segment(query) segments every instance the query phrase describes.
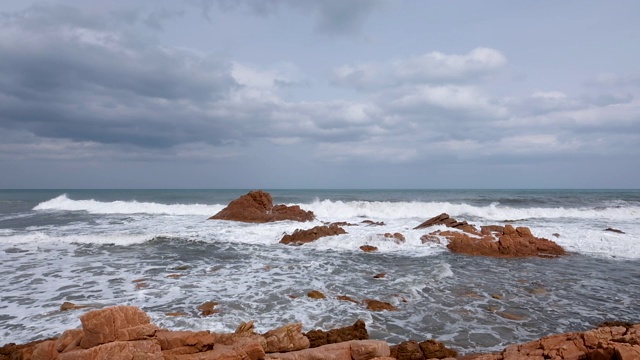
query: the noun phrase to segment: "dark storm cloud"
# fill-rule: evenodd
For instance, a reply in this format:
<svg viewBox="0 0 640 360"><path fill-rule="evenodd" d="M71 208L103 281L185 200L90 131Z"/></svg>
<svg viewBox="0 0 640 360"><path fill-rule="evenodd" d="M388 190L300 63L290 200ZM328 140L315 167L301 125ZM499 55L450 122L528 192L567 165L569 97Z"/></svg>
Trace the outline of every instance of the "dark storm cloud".
<svg viewBox="0 0 640 360"><path fill-rule="evenodd" d="M0 23L0 99L0 127L28 130L39 136L105 143L121 143L149 147L164 147L190 141L221 142L233 135L219 119L206 114L206 106L227 98L238 85L231 75L231 64L222 59L159 46L129 32L122 18L86 14L72 8L52 5L39 5L15 14L4 14Z"/></svg>

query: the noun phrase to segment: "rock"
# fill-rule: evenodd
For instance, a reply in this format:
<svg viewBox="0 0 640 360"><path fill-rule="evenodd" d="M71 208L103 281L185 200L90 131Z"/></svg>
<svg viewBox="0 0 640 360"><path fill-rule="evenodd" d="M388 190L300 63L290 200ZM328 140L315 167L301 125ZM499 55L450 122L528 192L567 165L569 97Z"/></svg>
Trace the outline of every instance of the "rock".
<svg viewBox="0 0 640 360"><path fill-rule="evenodd" d="M378 251L378 248L374 246L368 245L364 245L360 246L360 248L362 251L367 253L374 252Z"/></svg>
<svg viewBox="0 0 640 360"><path fill-rule="evenodd" d="M389 303L371 299L367 299L363 301L365 303L368 310L375 311L395 311L398 309Z"/></svg>
<svg viewBox="0 0 640 360"><path fill-rule="evenodd" d="M307 243L312 242L322 237L329 236L333 236L347 233L344 229L338 226L334 225L327 226L317 226L307 230L296 229L292 234L285 234L279 242L283 244L300 245Z"/></svg>
<svg viewBox="0 0 640 360"><path fill-rule="evenodd" d="M388 239L393 239L396 244L400 244L405 243L406 240L403 234L397 232L392 234L390 233L385 233L383 236Z"/></svg>
<svg viewBox="0 0 640 360"><path fill-rule="evenodd" d="M366 340L369 338L365 323L361 320L357 320L353 325L341 328L333 329L327 331L319 330L313 330L303 334L310 340L310 348L314 348L319 346L353 340Z"/></svg>
<svg viewBox="0 0 640 360"><path fill-rule="evenodd" d="M337 298L338 300L351 302L357 304L359 304L360 303L356 300L350 297L345 295L340 295L342 296L337 296Z"/></svg>
<svg viewBox="0 0 640 360"><path fill-rule="evenodd" d="M156 341L150 340L140 340L138 341L117 341L107 343L86 349L75 350L59 354L56 360L129 360L133 359L148 360L164 360L163 354L159 345Z"/></svg>
<svg viewBox="0 0 640 360"><path fill-rule="evenodd" d="M347 222L341 221L343 222L338 222L330 223L330 225L334 225L342 227L347 226L357 226L357 224L355 224Z"/></svg>
<svg viewBox="0 0 640 360"><path fill-rule="evenodd" d="M437 225L444 225L451 228L455 228L469 233L478 234L477 229L473 226L467 223L466 221L460 222L452 218L446 213L441 214L429 219L414 228L415 229L421 229L426 228Z"/></svg>
<svg viewBox="0 0 640 360"><path fill-rule="evenodd" d="M217 302L209 301L206 302L198 306L197 309L201 311L201 315L204 316L209 316L211 315L219 312L219 310L215 309L215 306L219 305Z"/></svg>
<svg viewBox="0 0 640 360"><path fill-rule="evenodd" d="M309 348L309 340L302 332L302 323L295 323L293 324L288 324L270 331L262 335L266 341L265 350L266 353L274 353L295 351Z"/></svg>
<svg viewBox="0 0 640 360"><path fill-rule="evenodd" d="M453 358L457 356L457 352L446 347L441 343L434 340L426 340L420 343L410 340L401 343L395 346L391 347L391 356L399 360L407 360L438 359Z"/></svg>
<svg viewBox="0 0 640 360"><path fill-rule="evenodd" d="M388 343L378 340L354 340L345 342L330 344L310 349L287 353L267 354L265 359L296 360L367 360L379 357L387 357L390 353Z"/></svg>
<svg viewBox="0 0 640 360"><path fill-rule="evenodd" d="M430 359L435 358L439 359L450 358L454 358L458 355L456 351L448 348L442 343L434 340L426 340L419 343L419 346L426 359Z"/></svg>
<svg viewBox="0 0 640 360"><path fill-rule="evenodd" d="M365 224L367 224L369 226L383 226L386 224L383 222L376 222L366 219L368 220L364 220L360 223Z"/></svg>
<svg viewBox="0 0 640 360"><path fill-rule="evenodd" d="M150 319L145 312L134 306L116 306L103 309L90 311L80 317L83 331L83 335L80 344L82 348L86 349L109 342L118 341L129 341L146 339L152 336L158 328L154 325L150 324Z"/></svg>
<svg viewBox="0 0 640 360"><path fill-rule="evenodd" d="M441 244L441 241L439 237L435 235L429 234L425 234L420 237L422 244L429 243Z"/></svg>
<svg viewBox="0 0 640 360"><path fill-rule="evenodd" d="M472 255L500 257L552 257L565 255L564 249L551 240L540 238L533 236L528 228L524 227L519 227L514 229L511 225L505 225L501 234L493 231L491 235L476 236L468 233L451 231L439 232L438 235L442 236L449 240L447 247L451 252Z"/></svg>
<svg viewBox="0 0 640 360"><path fill-rule="evenodd" d="M322 292L315 290L313 290L309 292L308 291L307 295L309 298L316 299L325 299L326 297Z"/></svg>
<svg viewBox="0 0 640 360"><path fill-rule="evenodd" d="M605 229L605 231L613 232L621 234L625 234L626 233L621 230L609 227L610 228Z"/></svg>
<svg viewBox="0 0 640 360"><path fill-rule="evenodd" d="M234 200L225 208L208 219L227 220L254 223L262 223L287 220L304 222L311 221L315 218L314 214L310 211L304 211L298 206L273 205L271 194L260 190L258 191L252 191Z"/></svg>
<svg viewBox="0 0 640 360"><path fill-rule="evenodd" d="M59 352L57 351L55 341L49 340L50 341L45 341L38 344L34 346L32 355L31 356L31 360L44 360L57 359Z"/></svg>
<svg viewBox="0 0 640 360"><path fill-rule="evenodd" d="M386 275L386 273L380 273L375 275L372 277L376 279L384 278Z"/></svg>
<svg viewBox="0 0 640 360"><path fill-rule="evenodd" d="M89 307L90 306L84 305L77 305L71 302L64 302L60 307L60 311L65 311L81 309Z"/></svg>
<svg viewBox="0 0 640 360"><path fill-rule="evenodd" d="M55 341L55 345L56 351L60 353L72 350L78 347L82 338L83 334L83 329L70 329L72 330L67 330L63 332L61 336Z"/></svg>

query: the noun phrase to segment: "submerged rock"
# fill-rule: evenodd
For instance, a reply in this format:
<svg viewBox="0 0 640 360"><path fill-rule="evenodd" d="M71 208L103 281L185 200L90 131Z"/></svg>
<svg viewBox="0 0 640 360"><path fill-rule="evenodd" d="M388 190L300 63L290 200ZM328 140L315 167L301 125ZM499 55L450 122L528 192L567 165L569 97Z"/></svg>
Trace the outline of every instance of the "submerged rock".
<svg viewBox="0 0 640 360"><path fill-rule="evenodd" d="M297 229L291 234L285 234L279 242L283 244L300 245L307 243L312 242L322 237L339 235L348 233L344 229L336 225L332 225L326 226L317 226L310 229L305 230Z"/></svg>
<svg viewBox="0 0 640 360"><path fill-rule="evenodd" d="M225 208L208 219L227 220L254 223L262 223L287 220L304 222L311 221L315 218L313 212L303 210L298 206L273 205L271 194L263 191L259 190L257 191L252 191L234 200Z"/></svg>

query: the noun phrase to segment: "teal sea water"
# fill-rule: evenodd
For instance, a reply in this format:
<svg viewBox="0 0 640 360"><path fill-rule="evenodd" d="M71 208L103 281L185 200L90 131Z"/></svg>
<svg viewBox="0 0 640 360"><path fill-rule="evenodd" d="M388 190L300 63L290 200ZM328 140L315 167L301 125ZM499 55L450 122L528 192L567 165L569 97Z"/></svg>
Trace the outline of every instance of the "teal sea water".
<svg viewBox="0 0 640 360"><path fill-rule="evenodd" d="M23 342L59 335L62 330L79 326L78 316L88 309L60 313L59 306L66 301L97 308L120 304L137 305L149 313L158 325L173 329L232 331L242 321L255 320L259 332L290 322L302 321L304 330L345 326L360 318L366 321L371 337L394 342L435 338L460 351L492 351L511 343L528 341L552 333L585 330L607 320L640 321L640 190L269 190L275 203L296 204L315 213L318 220L308 223L247 224L206 219L249 190L0 190L0 343ZM444 244L422 243L419 237L433 230L412 230L417 224L443 212L476 225L511 223L530 227L534 234L557 242L570 252L570 256L554 259L496 259L449 254ZM295 248L278 243L283 234L329 222L342 221L358 223L365 219L385 222L385 226L348 226L347 233ZM358 304L336 300L339 295L386 301L398 306L398 311L371 313ZM220 313L200 318L196 306L209 300L218 302ZM384 233L402 232L407 241L399 244L383 237ZM304 295L312 289L326 293L326 300L311 300ZM358 249L365 244L377 246L380 252L366 254ZM184 312L184 317L167 316L167 312ZM379 273L387 273L381 280L372 277ZM604 230L608 228L620 229L624 234Z"/></svg>

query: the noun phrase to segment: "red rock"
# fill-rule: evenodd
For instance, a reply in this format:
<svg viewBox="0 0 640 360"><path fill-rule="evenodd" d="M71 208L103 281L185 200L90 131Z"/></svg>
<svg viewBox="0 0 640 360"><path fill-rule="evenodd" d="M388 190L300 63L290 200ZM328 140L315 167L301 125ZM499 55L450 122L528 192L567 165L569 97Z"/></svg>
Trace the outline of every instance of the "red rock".
<svg viewBox="0 0 640 360"><path fill-rule="evenodd" d="M327 331L319 330L319 329L310 331L304 334L310 340L310 348L314 348L319 346L336 343L353 340L366 340L369 338L365 323L361 320L357 320L353 325L341 328L333 329Z"/></svg>
<svg viewBox="0 0 640 360"><path fill-rule="evenodd" d="M315 290L313 290L308 293L307 294L308 297L314 299L325 299L326 297L322 292Z"/></svg>
<svg viewBox="0 0 640 360"><path fill-rule="evenodd" d="M364 220L360 223L365 224L367 224L369 226L383 226L386 224L383 222L375 222L371 220Z"/></svg>
<svg viewBox="0 0 640 360"><path fill-rule="evenodd" d="M206 317L215 314L219 312L220 311L214 308L219 304L217 302L209 301L205 302L196 308L201 311L201 315Z"/></svg>
<svg viewBox="0 0 640 360"><path fill-rule="evenodd" d="M403 234L397 232L392 234L390 233L385 233L383 236L388 239L392 239L398 244L406 243L405 242L406 240Z"/></svg>
<svg viewBox="0 0 640 360"><path fill-rule="evenodd" d="M71 302L64 302L60 307L60 311L65 311L81 309L86 308L89 306L83 305L77 305Z"/></svg>
<svg viewBox="0 0 640 360"><path fill-rule="evenodd" d="M304 222L307 221L312 221L315 217L311 211L304 211L298 206L273 205L272 199L270 193L260 191L252 191L234 200L225 208L208 219L227 220L254 223L262 223L287 220Z"/></svg>
<svg viewBox="0 0 640 360"><path fill-rule="evenodd" d="M342 296L337 296L337 299L342 301L346 301L358 304L360 303L356 300L350 297L345 295L340 295Z"/></svg>
<svg viewBox="0 0 640 360"><path fill-rule="evenodd" d="M79 346L81 340L83 335L83 329L70 329L72 330L67 330L63 332L61 336L56 340L55 345L57 351L62 352L69 351Z"/></svg>
<svg viewBox="0 0 640 360"><path fill-rule="evenodd" d="M265 352L268 353L289 352L309 348L309 340L302 332L302 323L296 323L294 324L288 324L267 332L263 336L266 341Z"/></svg>
<svg viewBox="0 0 640 360"><path fill-rule="evenodd" d="M200 331L196 332L192 331L158 331L155 338L163 351L186 347L190 347L199 352L201 351L205 351L212 348L216 342L216 337L207 331Z"/></svg>
<svg viewBox="0 0 640 360"><path fill-rule="evenodd" d="M150 325L150 318L143 311L136 307L132 306L116 306L98 310L90 311L80 317L83 331L83 336L79 346L85 349L109 342L116 341L127 341L144 339L152 335L158 328L154 325Z"/></svg>
<svg viewBox="0 0 640 360"><path fill-rule="evenodd" d="M395 311L398 309L389 303L371 299L366 299L364 301L368 310L375 311Z"/></svg>
<svg viewBox="0 0 640 360"><path fill-rule="evenodd" d="M378 279L386 277L386 273L381 273L374 275L373 278Z"/></svg>
<svg viewBox="0 0 640 360"><path fill-rule="evenodd" d="M478 232L476 228L466 222L467 221L460 222L452 218L446 213L443 213L439 215L429 219L414 228L415 229L421 229L426 228L437 225L444 225L451 228L455 228L469 233L478 234Z"/></svg>
<svg viewBox="0 0 640 360"><path fill-rule="evenodd" d="M434 358L441 359L453 357L457 357L457 352L453 350L446 347L443 343L433 340L426 340L418 344L425 358L429 359Z"/></svg>
<svg viewBox="0 0 640 360"><path fill-rule="evenodd" d="M528 228L522 227L515 229L510 225L505 225L502 234L498 234L497 241L494 235L475 236L461 232L446 231L438 234L450 240L447 246L452 252L473 255L500 257L552 257L566 254L564 249L552 241L547 239L534 237ZM490 231L495 234L494 230Z"/></svg>
<svg viewBox="0 0 640 360"><path fill-rule="evenodd" d="M59 354L57 360L147 360L164 360L160 347L155 340L140 340L138 341L119 341L111 342L86 349L79 349Z"/></svg>
<svg viewBox="0 0 640 360"><path fill-rule="evenodd" d="M45 341L38 344L34 346L32 355L30 360L50 360L58 358L58 352L56 349L56 345L54 340L48 340L50 341Z"/></svg>
<svg viewBox="0 0 640 360"><path fill-rule="evenodd" d="M362 251L367 253L374 252L378 251L378 248L374 246L368 245L364 245L360 246L360 248Z"/></svg>
<svg viewBox="0 0 640 360"><path fill-rule="evenodd" d="M388 357L390 354L389 347L386 342L378 340L355 340L351 341L330 344L310 349L286 353L267 354L265 359L296 360L367 360L379 357Z"/></svg>
<svg viewBox="0 0 640 360"><path fill-rule="evenodd" d="M338 226L334 225L328 226L317 226L307 230L296 229L292 234L285 234L279 243L285 244L300 245L307 243L312 242L322 237L329 236L333 236L347 233L344 229Z"/></svg>
<svg viewBox="0 0 640 360"><path fill-rule="evenodd" d="M420 239L422 243L422 244L429 243L441 244L441 241L439 237L434 233L432 234L426 234L421 236Z"/></svg>

